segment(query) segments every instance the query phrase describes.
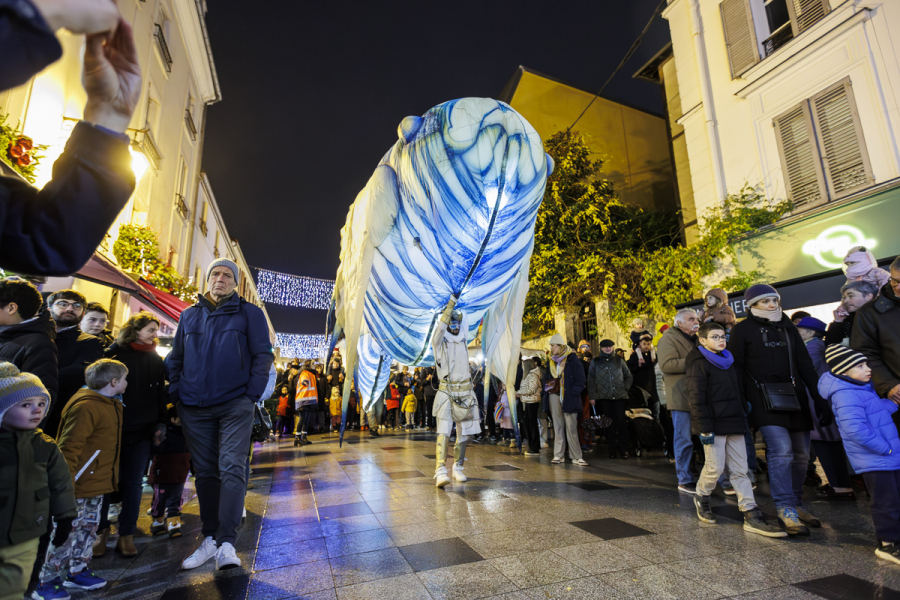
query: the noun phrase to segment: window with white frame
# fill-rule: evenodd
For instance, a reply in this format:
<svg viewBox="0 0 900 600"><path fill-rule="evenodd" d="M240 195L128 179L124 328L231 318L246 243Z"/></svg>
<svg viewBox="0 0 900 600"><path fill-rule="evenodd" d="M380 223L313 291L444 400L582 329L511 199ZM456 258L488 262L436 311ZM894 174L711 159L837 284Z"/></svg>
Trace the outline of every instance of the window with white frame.
<svg viewBox="0 0 900 600"><path fill-rule="evenodd" d="M187 219L189 214L186 198L187 183L188 177L188 168L183 155L179 163L179 169L177 174L175 200L175 207L183 219Z"/></svg>
<svg viewBox="0 0 900 600"><path fill-rule="evenodd" d="M769 56L814 25L830 12L829 0L723 0L720 5L726 44L733 79L738 77L760 61Z"/></svg>
<svg viewBox="0 0 900 600"><path fill-rule="evenodd" d="M774 119L774 124L788 196L794 204L794 214L840 198L873 184L873 178L850 80L847 78L804 101Z"/></svg>

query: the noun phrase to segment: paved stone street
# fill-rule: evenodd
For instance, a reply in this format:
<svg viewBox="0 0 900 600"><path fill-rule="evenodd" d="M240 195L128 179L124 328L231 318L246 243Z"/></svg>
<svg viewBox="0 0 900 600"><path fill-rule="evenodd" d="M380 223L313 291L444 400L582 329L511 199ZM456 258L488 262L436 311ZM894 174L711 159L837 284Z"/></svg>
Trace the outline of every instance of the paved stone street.
<svg viewBox="0 0 900 600"><path fill-rule="evenodd" d="M716 526L699 523L690 497L676 492L674 473L661 456L623 461L585 454L592 467L553 466L545 449L540 458L528 458L500 446L470 445L466 470L470 482L438 490L432 485L434 437L426 433L387 435L375 440L350 432L342 449L334 436L312 436L315 444L297 450L287 441L256 446L252 489L246 497L247 519L235 544L245 568L217 573L212 561L192 572L178 571L179 564L198 544L200 526L195 498L186 507L184 536L179 539L134 537L141 554L128 561L110 551L91 565L111 583L99 592L73 594L73 598L160 599L357 599L472 598L535 599L676 598L813 599L900 598L900 568L876 559L868 502L818 502L808 487L811 509L825 524L807 540L765 538L742 532L736 502L717 493L712 502L721 521ZM763 476L757 495L761 506L770 515L774 513ZM149 531L149 518L142 513L139 529Z"/></svg>

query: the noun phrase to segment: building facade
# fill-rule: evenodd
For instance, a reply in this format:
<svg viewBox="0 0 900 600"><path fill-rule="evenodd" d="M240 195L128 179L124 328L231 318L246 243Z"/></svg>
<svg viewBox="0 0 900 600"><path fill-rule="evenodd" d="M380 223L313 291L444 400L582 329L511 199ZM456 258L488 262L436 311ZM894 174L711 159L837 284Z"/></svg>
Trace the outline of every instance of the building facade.
<svg viewBox="0 0 900 600"><path fill-rule="evenodd" d="M830 320L830 307L839 299L840 261L850 247L863 244L884 262L900 253L900 240L893 230L900 204L900 2L872 3L856 0L671 0L662 15L669 23L672 45L640 73L664 85L683 209L702 221L704 211L749 184L774 201L791 199L794 211L774 225L749 235L738 244L738 267L744 271L761 270L771 282L787 289L787 308L806 308L824 320ZM735 304L736 313L742 314L745 307Z"/></svg>

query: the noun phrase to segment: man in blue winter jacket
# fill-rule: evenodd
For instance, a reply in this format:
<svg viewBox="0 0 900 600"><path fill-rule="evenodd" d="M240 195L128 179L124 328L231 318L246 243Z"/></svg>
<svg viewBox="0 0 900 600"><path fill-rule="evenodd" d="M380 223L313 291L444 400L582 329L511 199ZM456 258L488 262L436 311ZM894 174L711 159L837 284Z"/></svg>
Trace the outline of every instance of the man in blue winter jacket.
<svg viewBox="0 0 900 600"><path fill-rule="evenodd" d="M211 263L207 271L208 292L182 313L167 365L170 397L178 404L178 412L191 456L195 476L204 540L200 547L182 563L182 569L192 569L200 566L215 556L218 570L241 566L233 545L242 515L246 484L246 460L254 417L254 405L263 395L274 359L266 319L261 309L247 302L236 293L240 272L235 262L222 258Z"/></svg>

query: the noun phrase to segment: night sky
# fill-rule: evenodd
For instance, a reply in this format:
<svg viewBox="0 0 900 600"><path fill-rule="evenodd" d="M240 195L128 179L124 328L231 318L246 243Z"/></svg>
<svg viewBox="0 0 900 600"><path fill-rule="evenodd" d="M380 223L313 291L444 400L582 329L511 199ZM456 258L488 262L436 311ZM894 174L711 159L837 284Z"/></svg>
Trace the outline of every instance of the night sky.
<svg viewBox="0 0 900 600"><path fill-rule="evenodd" d="M383 155L397 141L396 127L406 115L420 115L441 102L462 97L497 97L519 64L586 90L596 91L613 71L658 4L659 0L539 2L529 1L329 3L277 2L251 4L235 0L210 1L207 22L224 101L209 107L203 162L230 234L238 239L250 266L332 280L339 265L340 232L349 207ZM667 23L658 16L637 53L606 89L603 95L662 115L663 105L659 88L630 76L669 41ZM276 330L287 333L324 333L324 312L267 305Z"/></svg>

